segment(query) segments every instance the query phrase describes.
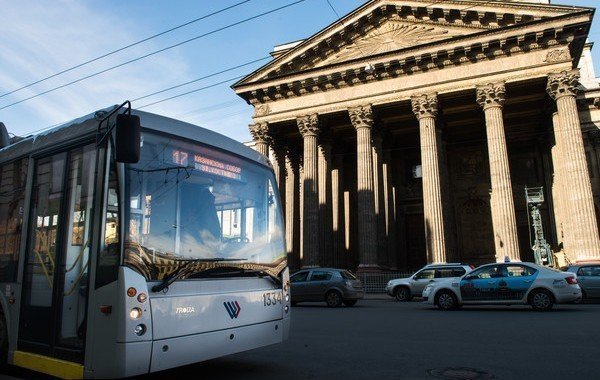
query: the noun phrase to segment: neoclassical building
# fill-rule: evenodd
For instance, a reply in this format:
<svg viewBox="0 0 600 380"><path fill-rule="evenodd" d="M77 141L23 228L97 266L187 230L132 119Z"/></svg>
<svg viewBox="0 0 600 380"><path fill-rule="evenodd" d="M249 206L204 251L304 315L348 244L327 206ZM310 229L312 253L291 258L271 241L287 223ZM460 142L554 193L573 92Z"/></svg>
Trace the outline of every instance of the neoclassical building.
<svg viewBox="0 0 600 380"><path fill-rule="evenodd" d="M235 92L255 108L250 130L256 149L266 155L271 154L285 208L288 258L292 266L336 266L364 270L410 270L432 262L465 262L477 264L506 258L533 261L530 221L524 188L543 187L544 201L540 210L545 237L554 251L571 261L600 260L599 216L600 202L600 85L594 74L591 59L592 44L586 41L595 9L551 4L547 1L372 0L307 39L275 47L273 60L233 85Z"/></svg>

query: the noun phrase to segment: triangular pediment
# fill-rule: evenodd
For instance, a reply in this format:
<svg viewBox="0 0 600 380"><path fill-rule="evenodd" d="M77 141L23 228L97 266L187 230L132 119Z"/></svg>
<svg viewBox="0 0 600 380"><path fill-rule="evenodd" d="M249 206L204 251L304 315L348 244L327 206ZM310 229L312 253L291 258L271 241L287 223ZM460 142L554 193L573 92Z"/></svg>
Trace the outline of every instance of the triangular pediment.
<svg viewBox="0 0 600 380"><path fill-rule="evenodd" d="M372 56L393 51L452 38L481 31L483 29L475 28L450 27L443 25L437 25L433 23L421 23L404 21L397 16L393 16L365 34L366 35L358 37L351 43L346 45L338 51L333 52L326 58L313 64L312 67L321 67L368 56Z"/></svg>
<svg viewBox="0 0 600 380"><path fill-rule="evenodd" d="M544 22L559 17L583 11L590 11L590 8L544 4L510 1L446 0L438 2L427 0L371 0L321 31L306 39L289 45L288 49L278 49L273 56L276 58L232 86L237 90L249 86L256 82L263 82L311 70L325 71L329 67L338 67L350 62L364 65L372 57L394 54L427 45L435 49L437 42L449 42L473 35L489 33L534 22Z"/></svg>

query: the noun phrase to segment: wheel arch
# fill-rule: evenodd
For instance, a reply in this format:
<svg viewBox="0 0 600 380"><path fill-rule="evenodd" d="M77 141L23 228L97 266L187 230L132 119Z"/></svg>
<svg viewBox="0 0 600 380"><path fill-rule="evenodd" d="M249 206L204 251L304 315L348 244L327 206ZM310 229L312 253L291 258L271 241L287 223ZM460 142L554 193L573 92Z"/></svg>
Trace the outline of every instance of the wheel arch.
<svg viewBox="0 0 600 380"><path fill-rule="evenodd" d="M531 300L531 296L533 292L540 290L546 291L550 293L552 297L554 302L556 302L557 298L557 297L554 291L550 288L546 286L542 285L538 285L536 286L531 288L528 292L525 299L528 304Z"/></svg>
<svg viewBox="0 0 600 380"><path fill-rule="evenodd" d="M394 295L398 289L403 287L407 289L412 296L412 292L413 293L411 288L408 284L402 283L401 283L393 286L392 291Z"/></svg>
<svg viewBox="0 0 600 380"><path fill-rule="evenodd" d="M335 291L340 294L340 295L343 299L343 292L339 287L335 286L330 286L325 292L323 296L326 297L327 294L332 291Z"/></svg>
<svg viewBox="0 0 600 380"><path fill-rule="evenodd" d="M437 298L438 300L438 295L443 291L450 291L455 296L458 303L461 304L462 302L462 298L461 300L460 294L458 294L456 290L455 291L452 287L444 286L434 290L433 297L434 306L438 304Z"/></svg>

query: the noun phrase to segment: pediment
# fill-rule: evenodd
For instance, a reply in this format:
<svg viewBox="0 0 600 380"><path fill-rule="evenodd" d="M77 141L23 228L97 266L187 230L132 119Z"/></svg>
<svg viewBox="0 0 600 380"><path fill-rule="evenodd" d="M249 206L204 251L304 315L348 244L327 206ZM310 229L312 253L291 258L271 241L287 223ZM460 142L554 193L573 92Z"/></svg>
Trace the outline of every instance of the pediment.
<svg viewBox="0 0 600 380"><path fill-rule="evenodd" d="M372 56L393 51L443 40L481 31L482 29L451 27L429 23L407 22L402 20L398 17L393 17L366 33L364 36L358 37L351 43L344 46L338 51L333 52L326 58L311 65L313 67L322 67L358 58Z"/></svg>
<svg viewBox="0 0 600 380"><path fill-rule="evenodd" d="M310 75L327 75L328 71L336 72L338 67L353 65L355 61L362 68L371 57L387 57L404 51L439 42L451 42L455 39L463 39L469 35L492 33L499 30L537 23L540 30L544 30L541 22L546 22L555 18L579 12L591 12L590 8L506 1L445 0L441 2L432 2L428 0L370 0L354 11L309 38L290 45L288 49L278 49L273 60L234 84L233 88L239 93L257 84L306 72Z"/></svg>

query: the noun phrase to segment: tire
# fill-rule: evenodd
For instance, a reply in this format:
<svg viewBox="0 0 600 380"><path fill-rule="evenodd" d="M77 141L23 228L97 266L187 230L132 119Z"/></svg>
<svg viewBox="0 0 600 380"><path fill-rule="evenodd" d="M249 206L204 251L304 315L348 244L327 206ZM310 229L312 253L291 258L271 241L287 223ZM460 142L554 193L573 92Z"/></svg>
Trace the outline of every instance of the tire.
<svg viewBox="0 0 600 380"><path fill-rule="evenodd" d="M341 294L337 291L333 290L326 292L325 300L326 302L328 307L335 308L341 306L342 302L342 298Z"/></svg>
<svg viewBox="0 0 600 380"><path fill-rule="evenodd" d="M406 302L411 300L412 298L411 292L409 288L404 286L401 286L396 288L394 293L395 299L399 302Z"/></svg>
<svg viewBox="0 0 600 380"><path fill-rule="evenodd" d="M553 295L549 291L542 289L536 289L531 292L529 296L529 303L535 311L547 311L551 310L555 302Z"/></svg>
<svg viewBox="0 0 600 380"><path fill-rule="evenodd" d="M448 290L442 290L436 294L435 298L435 302L440 310L448 311L449 310L455 310L459 308L457 297L456 298L455 294Z"/></svg>
<svg viewBox="0 0 600 380"><path fill-rule="evenodd" d="M354 306L357 302L357 300L343 300L343 304L348 307L350 307Z"/></svg>
<svg viewBox="0 0 600 380"><path fill-rule="evenodd" d="M7 365L8 353L8 333L5 316L0 309L0 368L6 368L8 364Z"/></svg>

